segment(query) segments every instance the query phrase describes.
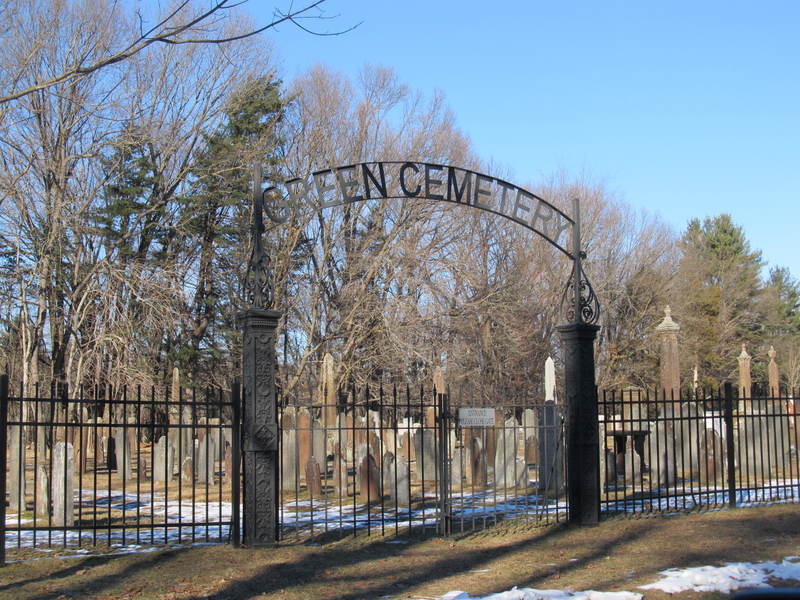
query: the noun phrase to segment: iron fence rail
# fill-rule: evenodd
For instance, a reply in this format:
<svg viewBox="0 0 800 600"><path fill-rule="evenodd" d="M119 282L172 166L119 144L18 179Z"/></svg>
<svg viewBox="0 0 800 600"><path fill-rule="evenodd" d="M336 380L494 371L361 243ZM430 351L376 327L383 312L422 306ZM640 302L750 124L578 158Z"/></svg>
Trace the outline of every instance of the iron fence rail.
<svg viewBox="0 0 800 600"><path fill-rule="evenodd" d="M601 476L601 509L607 513L658 513L770 502L800 502L800 474L797 449L798 425L794 407L795 394L783 393L769 396L737 397L732 386L728 385L721 390L703 390L692 394L670 395L635 389L602 392L599 396Z"/></svg>
<svg viewBox="0 0 800 600"><path fill-rule="evenodd" d="M238 506L239 420L239 401L236 387L233 394L218 390L179 390L177 398L157 389L92 387L80 389L73 395L52 385L49 395L42 395L37 388L32 396L6 394L2 409L2 434L8 438L1 461L8 473L8 508L3 504L4 547L17 548L147 545L203 541L228 541L238 533Z"/></svg>
<svg viewBox="0 0 800 600"><path fill-rule="evenodd" d="M490 427L459 427L458 407L471 406L468 397L421 387L376 385L359 388L352 386L340 391L335 402L280 405L280 536L285 540L333 532L394 534L425 528L443 535L487 526L508 518L535 519L544 522L563 519L566 507L563 489L539 489L540 473L558 471L562 476L549 478L563 484L563 452L550 452L551 462L545 469L537 458L542 405L528 400L489 408L497 416ZM552 442L563 441L563 419L550 424L557 433Z"/></svg>

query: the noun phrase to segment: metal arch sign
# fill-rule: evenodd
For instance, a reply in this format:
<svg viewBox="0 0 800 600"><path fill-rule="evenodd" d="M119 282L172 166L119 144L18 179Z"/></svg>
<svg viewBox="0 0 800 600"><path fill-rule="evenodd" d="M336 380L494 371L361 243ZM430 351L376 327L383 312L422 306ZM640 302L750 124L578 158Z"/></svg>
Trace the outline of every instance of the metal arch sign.
<svg viewBox="0 0 800 600"><path fill-rule="evenodd" d="M457 167L423 162L382 161L378 162L366 162L320 170L302 178L289 179L281 184L264 189L262 193L263 208L270 220L276 223L284 223L288 218L285 214L289 206L298 207L306 204L317 210L361 201L379 199L421 199L450 202L470 206L502 216L532 230L573 260L576 256L565 248L574 237L575 220L547 201L524 189L498 178Z"/></svg>

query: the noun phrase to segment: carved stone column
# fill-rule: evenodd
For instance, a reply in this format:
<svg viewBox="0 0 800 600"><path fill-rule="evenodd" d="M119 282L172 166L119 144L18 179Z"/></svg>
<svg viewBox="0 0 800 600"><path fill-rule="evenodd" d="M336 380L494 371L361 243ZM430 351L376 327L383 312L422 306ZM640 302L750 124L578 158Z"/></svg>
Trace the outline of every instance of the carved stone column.
<svg viewBox="0 0 800 600"><path fill-rule="evenodd" d="M567 433L567 488L569 503L569 521L583 525L598 524L600 512L598 412L596 394L593 344L597 333L600 328L596 325L584 323L573 323L557 327L564 345L565 377L565 397Z"/></svg>
<svg viewBox="0 0 800 600"><path fill-rule="evenodd" d="M672 414L674 406L680 399L680 371L678 337L680 326L672 319L670 307L665 307L665 316L661 323L655 328L661 342L660 369L660 381L662 401L661 414Z"/></svg>
<svg viewBox="0 0 800 600"><path fill-rule="evenodd" d="M747 353L745 344L741 344L742 350L738 357L739 373L739 412L746 410L751 413L751 402L745 399L751 398L752 383L751 372L751 356Z"/></svg>
<svg viewBox="0 0 800 600"><path fill-rule="evenodd" d="M244 529L243 544L253 547L271 545L277 541L278 529L278 432L275 386L276 358L276 329L281 313L274 310L252 308L239 314L239 322L243 332L242 376L244 397L243 430L243 444L245 483L243 498L244 512Z"/></svg>

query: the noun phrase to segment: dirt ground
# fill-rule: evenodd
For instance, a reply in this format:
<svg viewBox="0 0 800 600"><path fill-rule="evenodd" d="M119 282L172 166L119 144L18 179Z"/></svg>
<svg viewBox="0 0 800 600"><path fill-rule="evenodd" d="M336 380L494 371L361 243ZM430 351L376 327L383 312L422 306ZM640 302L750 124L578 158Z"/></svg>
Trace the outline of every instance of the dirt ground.
<svg viewBox="0 0 800 600"><path fill-rule="evenodd" d="M432 599L454 589L477 595L506 590L514 586L547 589L638 591L637 586L657 581L659 571L673 567L719 565L725 562L776 560L800 554L800 505L781 505L652 518L616 518L587 529L560 525L541 528L511 522L483 532L449 538L358 536L325 543L314 542L287 544L265 549L238 549L220 545L166 549L151 553L70 558L39 558L13 562L0 570L0 598L31 599L113 598L192 599L208 598L235 600L250 598L293 599ZM723 594L683 593L672 598L725 598ZM667 598L663 592L645 591L647 600ZM776 586L800 585L783 581Z"/></svg>

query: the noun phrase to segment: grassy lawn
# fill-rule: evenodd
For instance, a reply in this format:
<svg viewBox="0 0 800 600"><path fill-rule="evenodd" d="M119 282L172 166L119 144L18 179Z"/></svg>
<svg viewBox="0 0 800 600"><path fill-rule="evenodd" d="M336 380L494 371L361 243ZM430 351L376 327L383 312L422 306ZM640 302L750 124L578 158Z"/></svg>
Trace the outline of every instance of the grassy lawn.
<svg viewBox="0 0 800 600"><path fill-rule="evenodd" d="M234 549L225 545L167 549L151 553L56 559L40 552L28 552L28 559L12 563L0 570L0 598L90 598L229 599L262 598L289 599L434 598L456 588L477 595L509 589L513 586L552 589L636 591L636 586L657 581L659 571L672 567L718 565L724 562L776 560L800 553L800 505L788 504L655 518L615 518L589 528L563 526L537 527L511 522L483 532L449 538L360 536L325 542L287 544L265 549ZM684 593L677 598L716 598L724 595ZM666 598L668 594L647 590L645 598Z"/></svg>

